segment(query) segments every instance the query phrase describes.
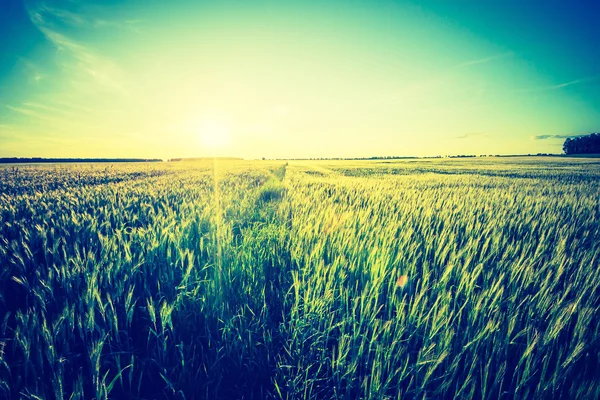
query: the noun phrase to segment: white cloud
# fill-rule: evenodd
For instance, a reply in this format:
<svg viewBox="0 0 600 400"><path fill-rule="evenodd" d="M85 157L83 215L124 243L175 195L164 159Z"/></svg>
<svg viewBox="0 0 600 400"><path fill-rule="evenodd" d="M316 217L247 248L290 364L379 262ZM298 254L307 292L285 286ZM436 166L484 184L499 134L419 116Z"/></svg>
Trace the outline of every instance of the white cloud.
<svg viewBox="0 0 600 400"><path fill-rule="evenodd" d="M463 139L478 138L490 136L487 133L483 132L470 132L462 135L456 136L455 135L455 139Z"/></svg>
<svg viewBox="0 0 600 400"><path fill-rule="evenodd" d="M515 54L512 52L504 52L506 53L502 53L478 59L467 61L456 66L456 68L461 68L469 66L487 63L507 58L511 57Z"/></svg>
<svg viewBox="0 0 600 400"><path fill-rule="evenodd" d="M593 76L595 77L582 78L554 85L545 86L533 88L516 89L514 92L523 93L536 92L547 91L551 91L561 89L570 86L596 81L600 79L600 76Z"/></svg>
<svg viewBox="0 0 600 400"><path fill-rule="evenodd" d="M56 63L62 70L73 85L72 89L79 89L85 92L107 91L107 90L124 94L128 93L123 77L124 73L117 63L99 53L90 46L73 38L73 33L83 27L93 26L93 20L83 15L71 11L47 6L44 2L28 7L30 18L34 24L58 50ZM96 83L97 87L90 87L90 82ZM55 23L58 18L60 24Z"/></svg>

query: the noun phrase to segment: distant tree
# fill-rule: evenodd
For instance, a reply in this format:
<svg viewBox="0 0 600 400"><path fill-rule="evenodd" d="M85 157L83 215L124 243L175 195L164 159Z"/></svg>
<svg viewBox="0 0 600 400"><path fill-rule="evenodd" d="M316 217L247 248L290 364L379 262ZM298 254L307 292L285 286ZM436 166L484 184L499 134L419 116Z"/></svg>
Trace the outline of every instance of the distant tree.
<svg viewBox="0 0 600 400"><path fill-rule="evenodd" d="M567 138L563 145L563 150L567 155L574 154L600 154L600 133L593 133L589 135L572 138Z"/></svg>

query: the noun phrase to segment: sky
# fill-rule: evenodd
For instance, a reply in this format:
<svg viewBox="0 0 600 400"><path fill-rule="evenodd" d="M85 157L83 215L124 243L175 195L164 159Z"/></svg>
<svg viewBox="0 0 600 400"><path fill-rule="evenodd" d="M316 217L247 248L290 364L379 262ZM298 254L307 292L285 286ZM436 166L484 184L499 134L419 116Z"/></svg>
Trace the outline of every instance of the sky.
<svg viewBox="0 0 600 400"><path fill-rule="evenodd" d="M272 1L232 0L0 0L0 157L130 157L157 158L227 156L263 158L410 156L560 153L566 137L600 131L600 1L512 0L467 1L337 0Z"/></svg>

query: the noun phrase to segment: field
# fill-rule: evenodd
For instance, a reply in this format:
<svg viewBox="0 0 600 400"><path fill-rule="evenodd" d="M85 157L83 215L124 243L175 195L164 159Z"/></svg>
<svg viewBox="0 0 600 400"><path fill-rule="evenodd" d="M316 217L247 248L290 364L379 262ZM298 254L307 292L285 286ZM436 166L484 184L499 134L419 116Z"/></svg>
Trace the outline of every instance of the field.
<svg viewBox="0 0 600 400"><path fill-rule="evenodd" d="M509 399L548 398L599 399L600 391L600 161L591 159L533 157L505 158L360 161L208 161L192 163L0 166L0 398L52 399L115 398L158 399L265 399L393 399L458 398Z"/></svg>

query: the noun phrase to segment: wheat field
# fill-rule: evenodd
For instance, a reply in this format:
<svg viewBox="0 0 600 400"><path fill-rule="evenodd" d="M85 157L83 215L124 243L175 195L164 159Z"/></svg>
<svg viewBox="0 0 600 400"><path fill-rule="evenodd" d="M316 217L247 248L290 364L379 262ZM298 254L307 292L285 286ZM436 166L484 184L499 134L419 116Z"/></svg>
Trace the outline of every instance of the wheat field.
<svg viewBox="0 0 600 400"><path fill-rule="evenodd" d="M51 399L127 398L140 399L415 399L440 398L523 399L551 398L600 399L600 161L559 157L488 158L355 161L212 161L147 164L101 164L0 166L0 398Z"/></svg>

